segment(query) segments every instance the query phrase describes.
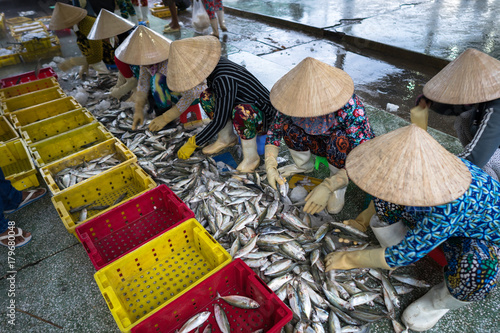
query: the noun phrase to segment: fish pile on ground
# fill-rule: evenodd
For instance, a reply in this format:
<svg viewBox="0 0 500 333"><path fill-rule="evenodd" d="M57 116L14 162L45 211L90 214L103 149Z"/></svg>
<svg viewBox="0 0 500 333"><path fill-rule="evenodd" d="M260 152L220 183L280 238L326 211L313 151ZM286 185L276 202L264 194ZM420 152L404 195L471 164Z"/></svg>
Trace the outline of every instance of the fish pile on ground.
<svg viewBox="0 0 500 333"><path fill-rule="evenodd" d="M109 99L110 107L105 109L97 107L100 100L96 99L85 106L119 139L138 156L138 162L157 182L166 184L195 212L196 218L234 258L242 258L292 310L295 318L283 329L287 332L369 332L370 323L386 319L391 320L395 332L403 332L406 328L399 322L395 313L400 304L399 296L416 288L429 288L428 284L404 274L376 269L362 269L325 271L324 256L333 251L352 251L378 245L370 243L368 235L333 219L325 212L313 216L302 213L303 202L292 203L288 196L291 191L286 184L275 191L265 182L266 174L262 167L252 174L240 175L230 166L198 153L188 160L178 160L176 152L189 137L197 133L200 128L189 131L185 130L179 125L154 133L147 130L148 121L136 131L131 130L133 115L133 104ZM86 81L87 89L102 97L98 81ZM199 319L205 314L200 313L189 323L190 330L200 326L204 321Z"/></svg>

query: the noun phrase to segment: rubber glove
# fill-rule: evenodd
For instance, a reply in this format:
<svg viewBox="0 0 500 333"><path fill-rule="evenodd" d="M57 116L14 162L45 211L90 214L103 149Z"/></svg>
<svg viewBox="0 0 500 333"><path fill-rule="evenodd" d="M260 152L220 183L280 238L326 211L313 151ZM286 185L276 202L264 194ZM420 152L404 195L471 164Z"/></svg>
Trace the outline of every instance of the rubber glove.
<svg viewBox="0 0 500 333"><path fill-rule="evenodd" d="M88 65L85 57L71 57L58 64L59 69L63 71L67 71L76 66L81 66Z"/></svg>
<svg viewBox="0 0 500 333"><path fill-rule="evenodd" d="M133 122L132 129L134 130L143 123L144 119L144 107L147 101L147 97L148 93L143 91L137 91L136 94L135 105L135 109Z"/></svg>
<svg viewBox="0 0 500 333"><path fill-rule="evenodd" d="M277 169L277 158L279 151L279 147L271 144L265 145L265 165L267 174L267 178L269 185L277 190L276 183L277 181L279 185L283 185L284 183L283 179L281 178Z"/></svg>
<svg viewBox="0 0 500 333"><path fill-rule="evenodd" d="M196 144L196 138L195 140L196 135L194 135L179 149L178 154L178 158L183 159L188 159L193 153L198 146Z"/></svg>
<svg viewBox="0 0 500 333"><path fill-rule="evenodd" d="M341 169L338 173L328 178L325 178L322 183L315 187L308 195L305 199L306 203L303 209L305 213L313 214L318 213L324 209L327 205L329 199L333 192L340 188L347 186L348 180L347 173L345 169Z"/></svg>
<svg viewBox="0 0 500 333"><path fill-rule="evenodd" d="M351 226L363 232L366 232L370 222L371 217L376 213L376 212L373 201L370 201L370 203L367 209L366 209L357 216L356 219L352 220L352 219L344 221L343 223L347 225Z"/></svg>
<svg viewBox="0 0 500 333"><path fill-rule="evenodd" d="M90 64L90 67L96 71L96 72L101 73L109 73L109 71L106 66L104 62L101 59L101 61L96 63Z"/></svg>
<svg viewBox="0 0 500 333"><path fill-rule="evenodd" d="M165 127L165 126L178 117L182 114L178 109L176 105L175 104L172 108L165 112L161 115L157 117L152 120L149 126L149 130L154 131L158 131Z"/></svg>
<svg viewBox="0 0 500 333"><path fill-rule="evenodd" d="M337 269L342 270L347 270L355 268L381 268L389 270L393 270L394 268L389 267L385 259L385 248L378 248L374 249L353 251L339 251L330 253L325 257L326 271Z"/></svg>

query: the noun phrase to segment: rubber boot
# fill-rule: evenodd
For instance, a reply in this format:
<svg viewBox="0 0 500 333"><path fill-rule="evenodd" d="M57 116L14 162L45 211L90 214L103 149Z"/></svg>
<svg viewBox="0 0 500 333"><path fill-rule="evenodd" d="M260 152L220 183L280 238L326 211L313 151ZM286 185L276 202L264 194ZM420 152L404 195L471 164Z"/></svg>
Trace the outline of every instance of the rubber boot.
<svg viewBox="0 0 500 333"><path fill-rule="evenodd" d="M216 18L210 20L210 24L212 28L212 35L218 38L219 38L218 23Z"/></svg>
<svg viewBox="0 0 500 333"><path fill-rule="evenodd" d="M149 18L148 20L149 7L146 6L142 6L141 8L142 16L142 20L140 21L144 21L149 28Z"/></svg>
<svg viewBox="0 0 500 333"><path fill-rule="evenodd" d="M136 13L136 18L137 16L138 21L143 21L142 15L141 11L140 6L136 6L134 5L133 7Z"/></svg>
<svg viewBox="0 0 500 333"><path fill-rule="evenodd" d="M138 20L137 15L130 15L129 18L130 21L136 25L138 24Z"/></svg>
<svg viewBox="0 0 500 333"><path fill-rule="evenodd" d="M121 72L118 73L118 78L116 83L115 86L110 89L111 93L114 89L116 89L122 86L126 82L126 78L123 76Z"/></svg>
<svg viewBox="0 0 500 333"><path fill-rule="evenodd" d="M370 220L370 226L377 239L382 247L387 247L395 245L399 243L405 236L407 232L407 229L405 225L402 221L389 225L384 224L380 220L377 215L373 215Z"/></svg>
<svg viewBox="0 0 500 333"><path fill-rule="evenodd" d="M137 79L133 76L129 78L128 78L124 84L117 88L112 89L109 96L119 99L129 92L133 89L137 87L137 83L138 83Z"/></svg>
<svg viewBox="0 0 500 333"><path fill-rule="evenodd" d="M333 192L328 201L327 208L328 213L331 214L337 214L343 209L345 202L345 195L348 183L348 179L346 179L345 184L346 185L342 187ZM330 174L332 176L336 175L338 173L339 169L329 164Z"/></svg>
<svg viewBox="0 0 500 333"><path fill-rule="evenodd" d="M233 124L231 120L229 120L224 128L218 133L218 137L216 141L212 144L202 149L202 152L207 155L215 154L223 150L223 149L231 147L237 144L239 138L234 134L233 129Z"/></svg>
<svg viewBox="0 0 500 333"><path fill-rule="evenodd" d="M258 167L260 163L260 158L257 151L257 137L247 140L241 140L241 143L243 155L243 161L238 165L237 170L241 173L250 173L254 171Z"/></svg>
<svg viewBox="0 0 500 333"><path fill-rule="evenodd" d="M430 289L425 295L409 305L403 313L402 320L408 329L416 331L425 331L430 329L435 326L438 321L450 310L457 309L471 303L458 300L451 295L444 281L442 282Z"/></svg>
<svg viewBox="0 0 500 333"><path fill-rule="evenodd" d="M226 24L225 26L224 14L224 10L220 10L222 11L218 11L217 14L219 25L222 31L225 32L227 31Z"/></svg>
<svg viewBox="0 0 500 333"><path fill-rule="evenodd" d="M303 173L312 172L314 169L314 164L311 158L313 156L309 150L305 151L298 151L289 149L290 154L294 162L294 164L287 165L278 169L278 170L283 177L288 177L298 173Z"/></svg>

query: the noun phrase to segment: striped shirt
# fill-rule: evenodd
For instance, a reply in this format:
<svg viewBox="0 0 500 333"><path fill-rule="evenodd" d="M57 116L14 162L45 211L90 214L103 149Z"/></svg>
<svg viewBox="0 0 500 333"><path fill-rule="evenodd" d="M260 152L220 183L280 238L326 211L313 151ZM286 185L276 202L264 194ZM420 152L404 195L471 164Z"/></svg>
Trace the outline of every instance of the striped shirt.
<svg viewBox="0 0 500 333"><path fill-rule="evenodd" d="M258 79L243 67L225 58L221 57L217 65L211 74L207 77L207 84L215 98L214 115L212 120L196 137L196 143L199 147L207 142L224 128L228 121L232 119L232 112L234 107L239 104L249 104L257 107L264 115L263 119L265 131L278 111L272 105L269 97L270 93Z"/></svg>

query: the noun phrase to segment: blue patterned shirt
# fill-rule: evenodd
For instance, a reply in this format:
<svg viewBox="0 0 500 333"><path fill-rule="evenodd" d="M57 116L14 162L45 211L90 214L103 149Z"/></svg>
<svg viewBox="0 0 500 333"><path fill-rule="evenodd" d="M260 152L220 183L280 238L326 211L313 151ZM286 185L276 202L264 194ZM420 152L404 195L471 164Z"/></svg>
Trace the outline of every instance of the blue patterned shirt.
<svg viewBox="0 0 500 333"><path fill-rule="evenodd" d="M388 214L384 212L377 211L377 215L391 224L397 221L387 221L389 216L393 219L399 218L408 225L408 231L404 239L398 244L386 248L385 257L387 264L391 267L406 266L419 260L449 238L458 237L480 239L500 245L500 184L479 168L470 162L462 159L472 174L472 181L470 187L461 197L447 204L424 208L418 212L409 212L407 208L403 214ZM387 208L395 206L380 199L374 199L376 208L385 203Z"/></svg>

